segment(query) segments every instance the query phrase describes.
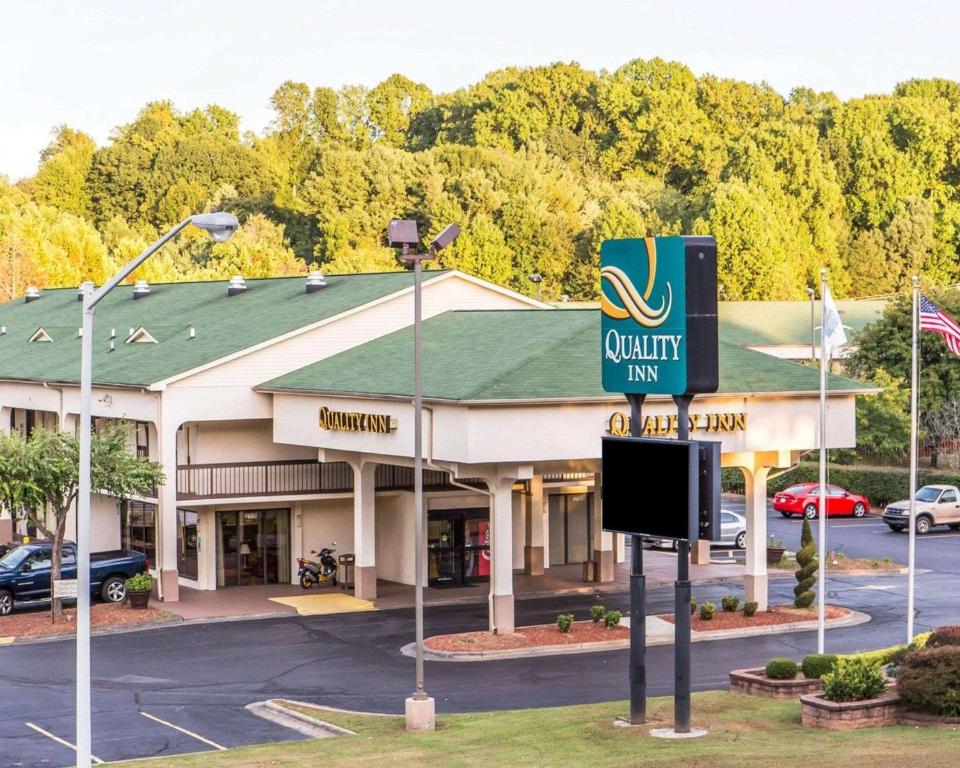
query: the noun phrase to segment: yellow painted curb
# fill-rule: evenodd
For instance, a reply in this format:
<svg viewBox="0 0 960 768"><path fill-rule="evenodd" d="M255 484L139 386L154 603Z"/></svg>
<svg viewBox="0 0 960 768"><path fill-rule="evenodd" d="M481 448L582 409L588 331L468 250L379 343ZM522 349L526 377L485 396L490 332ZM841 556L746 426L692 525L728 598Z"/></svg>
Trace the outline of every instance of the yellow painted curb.
<svg viewBox="0 0 960 768"><path fill-rule="evenodd" d="M368 611L377 610L371 601L364 600L345 594L320 594L314 595L283 597L272 597L268 600L292 607L296 610L298 614L303 616Z"/></svg>
<svg viewBox="0 0 960 768"><path fill-rule="evenodd" d="M5 636L0 638L0 645L4 645L13 644L16 639L14 636Z"/></svg>

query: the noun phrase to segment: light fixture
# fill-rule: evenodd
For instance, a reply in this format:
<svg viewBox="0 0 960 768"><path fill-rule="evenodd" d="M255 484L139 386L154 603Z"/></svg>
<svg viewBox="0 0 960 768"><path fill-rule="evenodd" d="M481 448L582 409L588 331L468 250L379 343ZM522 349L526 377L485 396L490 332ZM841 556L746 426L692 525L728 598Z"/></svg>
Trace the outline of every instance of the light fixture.
<svg viewBox="0 0 960 768"><path fill-rule="evenodd" d="M399 220L395 219L390 221L388 225L387 236L388 242L391 247L401 246L405 252L409 246L419 244L420 241L418 233L417 222L414 220Z"/></svg>
<svg viewBox="0 0 960 768"><path fill-rule="evenodd" d="M454 242L461 232L461 227L456 223L451 223L440 232L430 243L431 250L435 252L442 250Z"/></svg>
<svg viewBox="0 0 960 768"><path fill-rule="evenodd" d="M95 284L91 281L83 281L78 287L77 300L82 302L84 294L89 293L93 293L95 288Z"/></svg>
<svg viewBox="0 0 960 768"><path fill-rule="evenodd" d="M239 221L235 215L223 211L204 214L198 214L190 217L190 223L199 228L207 231L215 242L219 243L226 242L239 227Z"/></svg>

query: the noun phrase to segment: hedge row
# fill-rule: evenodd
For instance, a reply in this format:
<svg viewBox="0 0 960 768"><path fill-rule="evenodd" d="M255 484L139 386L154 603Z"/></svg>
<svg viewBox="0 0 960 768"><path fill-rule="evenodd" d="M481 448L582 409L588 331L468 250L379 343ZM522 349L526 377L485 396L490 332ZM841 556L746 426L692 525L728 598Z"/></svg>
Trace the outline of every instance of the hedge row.
<svg viewBox="0 0 960 768"><path fill-rule="evenodd" d="M861 467L831 464L827 467L829 483L838 485L853 493L866 496L874 508L881 507L891 502L908 498L909 472L906 468L888 467ZM819 481L819 468L816 462L801 462L797 467L768 481L768 493L771 495L798 483ZM918 487L930 483L936 483L960 486L960 473L918 471ZM726 468L722 470L722 487L725 492L744 494L743 473L738 469Z"/></svg>

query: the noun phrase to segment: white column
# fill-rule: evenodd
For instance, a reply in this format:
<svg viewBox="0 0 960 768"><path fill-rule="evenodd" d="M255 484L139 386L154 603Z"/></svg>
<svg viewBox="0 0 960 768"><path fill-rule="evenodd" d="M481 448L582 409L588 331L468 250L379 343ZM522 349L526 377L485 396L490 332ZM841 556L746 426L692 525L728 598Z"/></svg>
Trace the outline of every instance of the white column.
<svg viewBox="0 0 960 768"><path fill-rule="evenodd" d="M543 483L542 476L535 476L529 482L529 492L524 494L524 511L525 533L526 539L523 552L524 556L524 573L530 575L544 575L544 527L543 523L544 505Z"/></svg>
<svg viewBox="0 0 960 768"><path fill-rule="evenodd" d="M745 600L757 602L760 612L768 609L768 579L766 558L767 538L767 477L770 467L753 468L741 467L745 481L746 525L747 538L745 570Z"/></svg>
<svg viewBox="0 0 960 768"><path fill-rule="evenodd" d="M602 473L594 473L593 508L591 518L591 524L593 531L593 549L592 558L595 564L594 579L600 582L612 582L615 578L614 555L614 534L602 530Z"/></svg>
<svg viewBox="0 0 960 768"><path fill-rule="evenodd" d="M490 515L491 536L490 549L492 561L490 579L489 608L489 619L490 629L502 634L512 634L514 630L514 616L512 530L512 489L515 478L498 476L487 481L492 493Z"/></svg>
<svg viewBox="0 0 960 768"><path fill-rule="evenodd" d="M177 425L160 423L157 429L159 448L159 458L165 477L165 483L158 488L159 508L157 514L157 567L160 577L161 594L165 602L179 601L177 554ZM208 543L208 555L215 557L213 541Z"/></svg>
<svg viewBox="0 0 960 768"><path fill-rule="evenodd" d="M375 505L375 463L359 461L352 464L354 472L354 552L355 556L354 591L355 596L362 599L371 600L377 597Z"/></svg>

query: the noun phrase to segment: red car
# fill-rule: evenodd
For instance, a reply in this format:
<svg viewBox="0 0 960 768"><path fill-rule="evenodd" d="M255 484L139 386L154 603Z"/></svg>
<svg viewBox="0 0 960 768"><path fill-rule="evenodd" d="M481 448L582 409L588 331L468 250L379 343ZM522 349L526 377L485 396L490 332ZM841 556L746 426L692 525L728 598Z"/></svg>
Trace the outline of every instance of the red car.
<svg viewBox="0 0 960 768"><path fill-rule="evenodd" d="M788 488L775 494L773 505L784 517L802 515L809 519L817 518L819 506L819 483L803 483ZM862 517L871 509L867 498L852 494L836 485L826 485L827 517L844 516Z"/></svg>

